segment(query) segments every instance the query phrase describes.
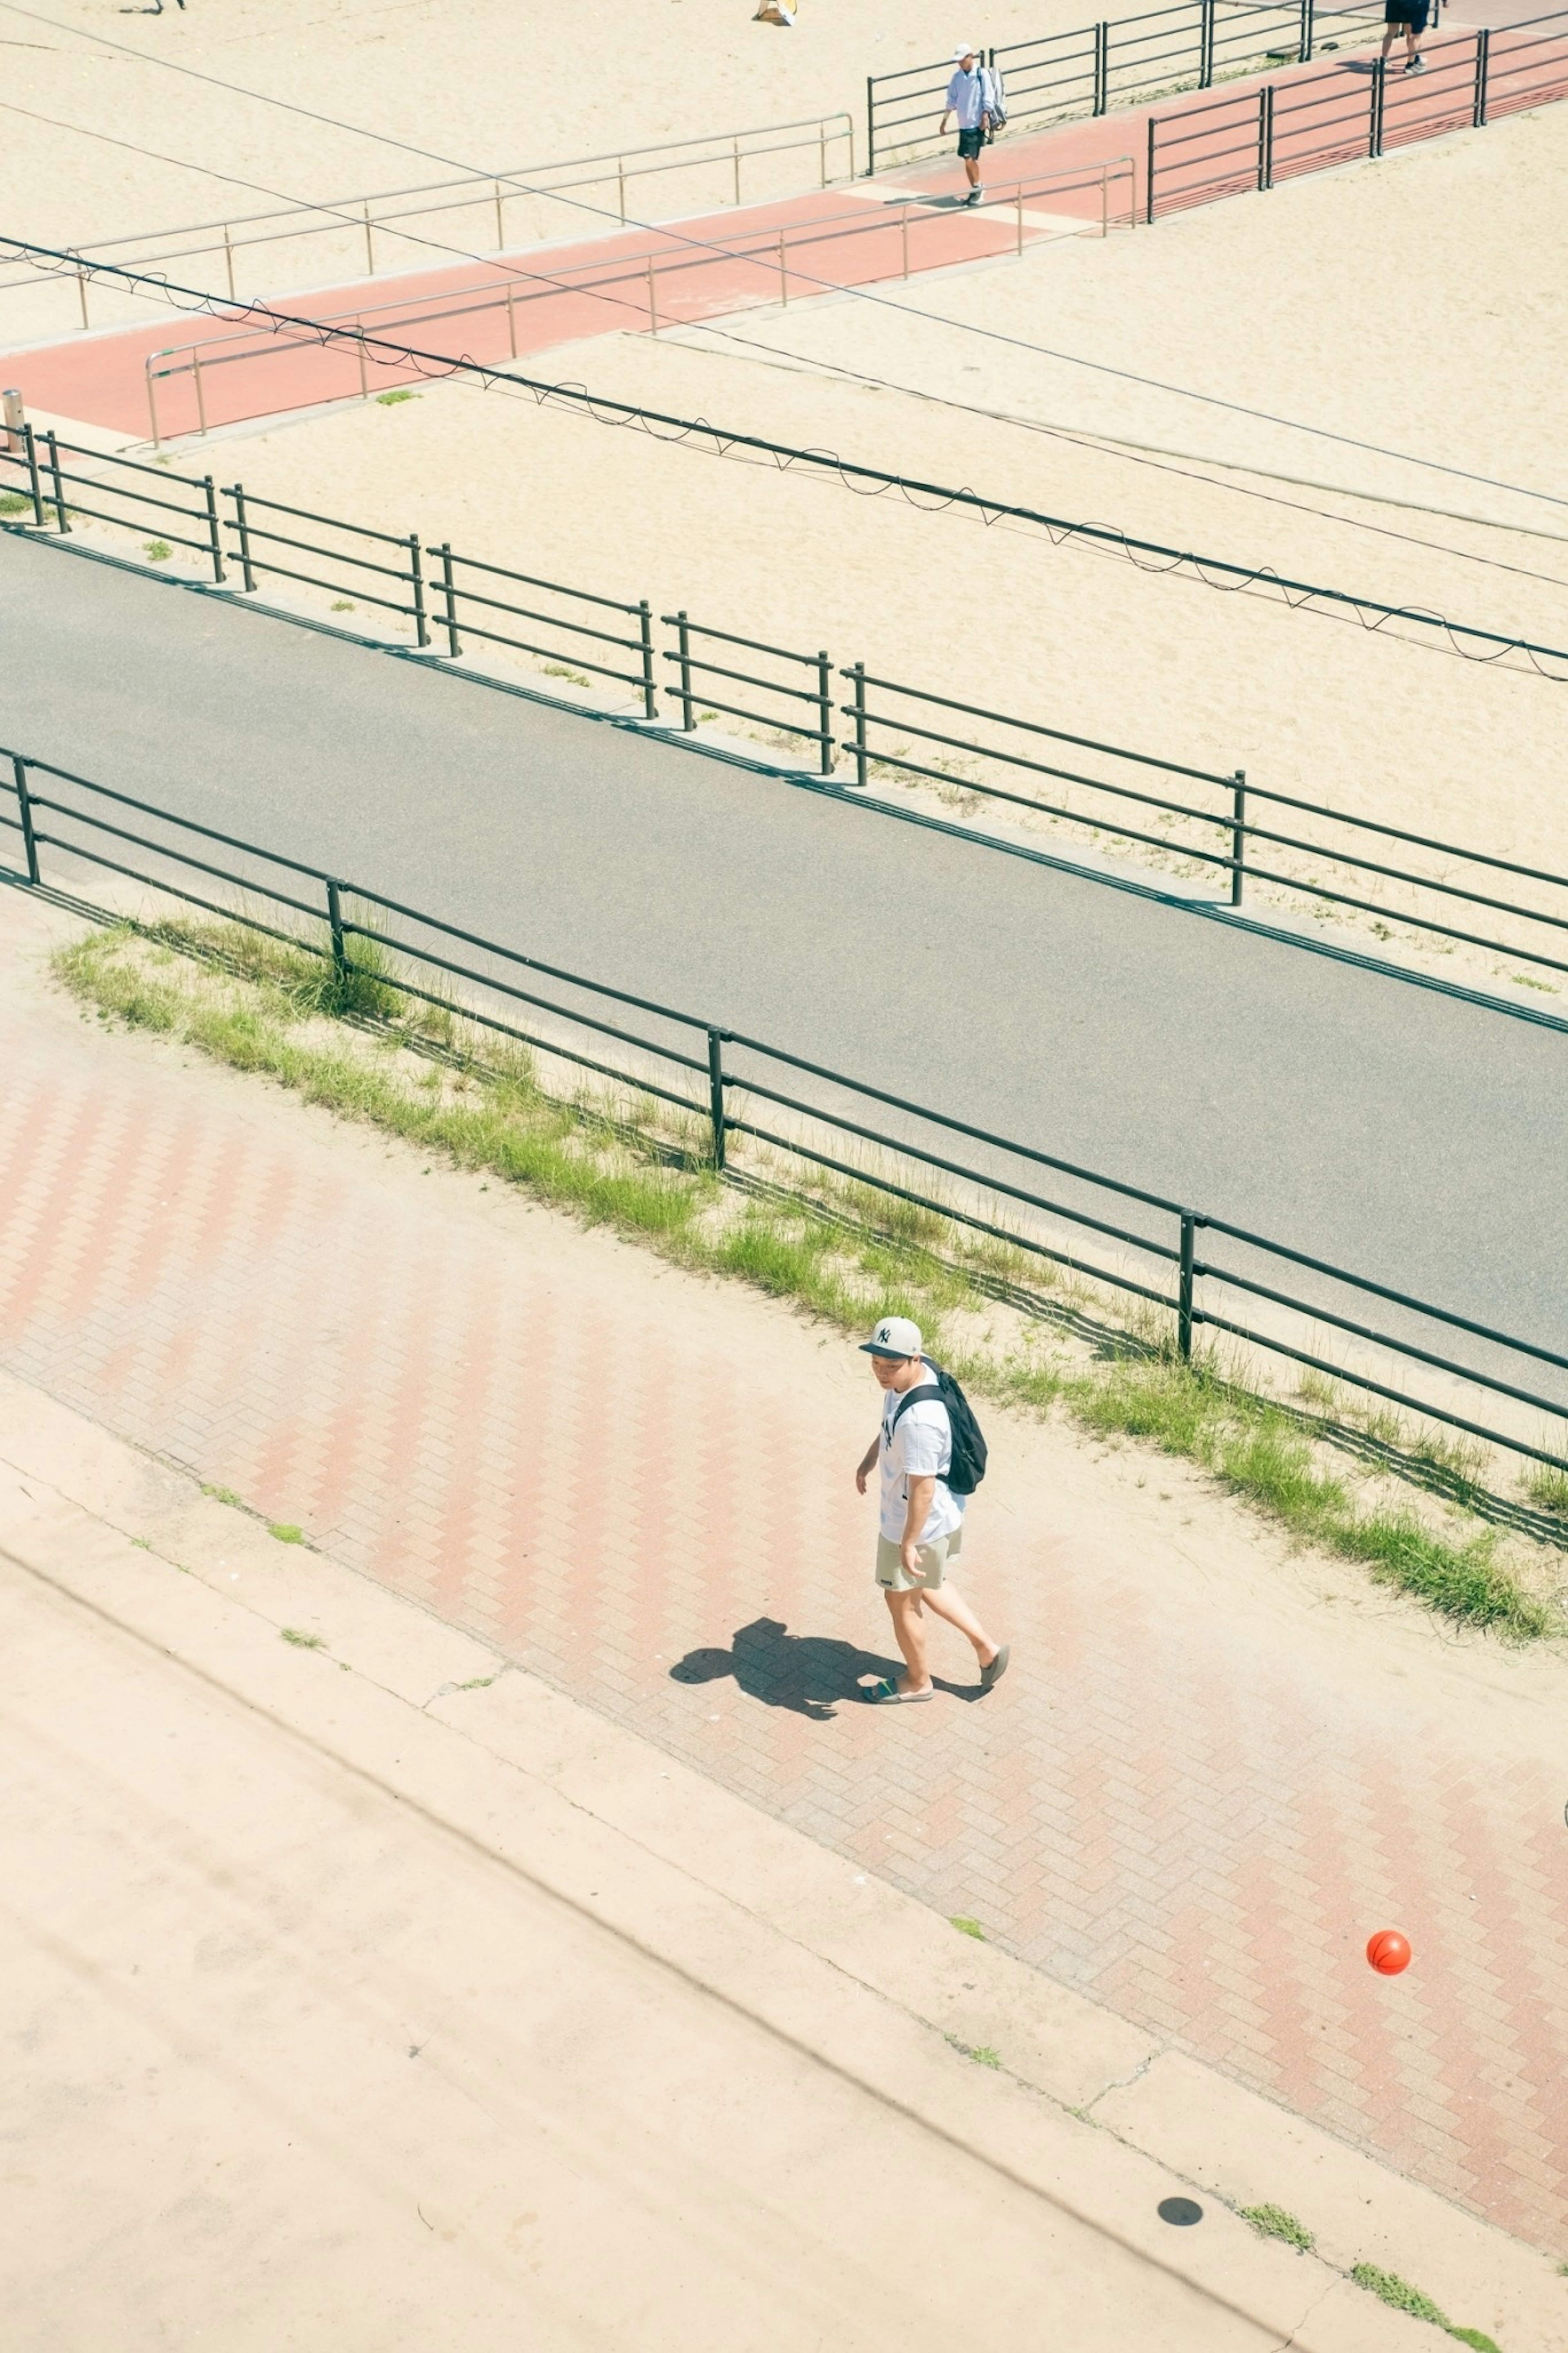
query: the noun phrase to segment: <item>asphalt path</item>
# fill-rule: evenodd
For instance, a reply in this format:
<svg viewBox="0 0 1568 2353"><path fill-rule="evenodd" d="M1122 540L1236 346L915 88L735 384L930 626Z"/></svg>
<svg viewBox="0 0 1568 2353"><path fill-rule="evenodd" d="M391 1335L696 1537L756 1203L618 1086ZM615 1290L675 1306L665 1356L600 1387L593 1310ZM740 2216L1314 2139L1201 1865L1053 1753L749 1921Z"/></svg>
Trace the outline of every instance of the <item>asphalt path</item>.
<svg viewBox="0 0 1568 2353"><path fill-rule="evenodd" d="M11 533L0 533L0 741L374 888L502 942L653 997L1198 1208L1549 1346L1568 1347L1568 1282L1561 1246L1568 1135L1568 1037L1459 1001L752 773Z"/></svg>

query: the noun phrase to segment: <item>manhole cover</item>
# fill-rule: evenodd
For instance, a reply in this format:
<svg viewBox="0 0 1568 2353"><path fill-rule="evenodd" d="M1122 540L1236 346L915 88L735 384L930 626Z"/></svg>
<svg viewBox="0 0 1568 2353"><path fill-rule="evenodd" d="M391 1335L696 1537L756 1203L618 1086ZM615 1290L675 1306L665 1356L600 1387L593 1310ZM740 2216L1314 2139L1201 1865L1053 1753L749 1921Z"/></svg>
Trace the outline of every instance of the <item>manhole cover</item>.
<svg viewBox="0 0 1568 2353"><path fill-rule="evenodd" d="M1201 2205L1191 2199L1180 2196L1168 2198L1161 2201L1157 2210L1160 2218L1168 2223L1178 2226L1192 2226L1203 2219L1204 2211Z"/></svg>

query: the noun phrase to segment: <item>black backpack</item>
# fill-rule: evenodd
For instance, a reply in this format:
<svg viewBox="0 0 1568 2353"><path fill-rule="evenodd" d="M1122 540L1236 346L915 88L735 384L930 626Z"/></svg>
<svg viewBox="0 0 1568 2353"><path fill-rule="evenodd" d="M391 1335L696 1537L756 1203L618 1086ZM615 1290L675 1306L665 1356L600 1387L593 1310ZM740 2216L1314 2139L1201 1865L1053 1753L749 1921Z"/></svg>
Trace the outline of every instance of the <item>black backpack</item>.
<svg viewBox="0 0 1568 2353"><path fill-rule="evenodd" d="M935 1399L947 1409L951 1432L951 1464L943 1482L953 1493L966 1496L973 1493L985 1476L988 1451L985 1440L971 1408L956 1378L928 1358L922 1360L935 1378L910 1388L900 1398L889 1431L895 1430L904 1413L916 1403Z"/></svg>

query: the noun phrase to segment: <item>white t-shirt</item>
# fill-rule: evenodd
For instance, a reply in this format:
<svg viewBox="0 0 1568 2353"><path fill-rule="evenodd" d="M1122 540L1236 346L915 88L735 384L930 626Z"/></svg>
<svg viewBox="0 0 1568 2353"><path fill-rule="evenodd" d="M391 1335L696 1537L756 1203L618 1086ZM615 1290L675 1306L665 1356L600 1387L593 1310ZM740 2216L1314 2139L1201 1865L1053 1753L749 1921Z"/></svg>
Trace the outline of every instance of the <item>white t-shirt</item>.
<svg viewBox="0 0 1568 2353"><path fill-rule="evenodd" d="M893 1419L908 1392L889 1391L885 1394L881 1430L879 1526L881 1535L893 1544L902 1543L907 1514L909 1479L933 1474L935 1478L931 1504L917 1541L927 1545L952 1534L961 1523L962 1507L946 1484L943 1475L952 1465L952 1435L947 1409L936 1398L922 1400L906 1409L893 1430Z"/></svg>

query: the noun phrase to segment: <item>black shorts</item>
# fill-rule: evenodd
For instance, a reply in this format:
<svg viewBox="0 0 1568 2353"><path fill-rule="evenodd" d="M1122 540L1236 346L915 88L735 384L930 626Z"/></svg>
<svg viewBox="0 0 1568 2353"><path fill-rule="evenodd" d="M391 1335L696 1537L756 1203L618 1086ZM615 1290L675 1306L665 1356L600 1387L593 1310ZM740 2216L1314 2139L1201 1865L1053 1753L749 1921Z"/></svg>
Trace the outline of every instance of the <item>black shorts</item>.
<svg viewBox="0 0 1568 2353"><path fill-rule="evenodd" d="M968 130L961 130L958 135L957 153L965 160L978 158L984 144L984 133L983 125ZM1404 5L1417 5L1417 0L1404 0ZM1397 5L1397 0L1389 0L1389 5Z"/></svg>
<svg viewBox="0 0 1568 2353"><path fill-rule="evenodd" d="M1390 26L1409 27L1418 37L1426 28L1429 13L1429 0L1385 0L1385 24Z"/></svg>

